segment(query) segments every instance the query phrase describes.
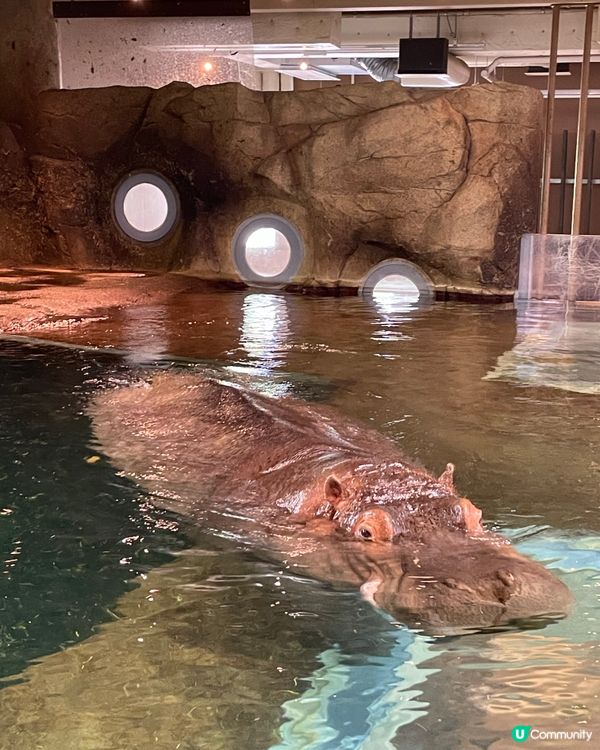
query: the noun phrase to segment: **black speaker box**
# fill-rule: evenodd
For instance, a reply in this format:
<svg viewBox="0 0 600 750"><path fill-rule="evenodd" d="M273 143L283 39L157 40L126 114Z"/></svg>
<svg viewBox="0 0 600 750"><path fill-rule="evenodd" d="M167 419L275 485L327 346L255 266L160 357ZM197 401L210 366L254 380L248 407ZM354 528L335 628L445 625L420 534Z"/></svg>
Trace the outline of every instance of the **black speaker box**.
<svg viewBox="0 0 600 750"><path fill-rule="evenodd" d="M399 41L399 63L398 74L447 74L448 60L448 38L404 38Z"/></svg>

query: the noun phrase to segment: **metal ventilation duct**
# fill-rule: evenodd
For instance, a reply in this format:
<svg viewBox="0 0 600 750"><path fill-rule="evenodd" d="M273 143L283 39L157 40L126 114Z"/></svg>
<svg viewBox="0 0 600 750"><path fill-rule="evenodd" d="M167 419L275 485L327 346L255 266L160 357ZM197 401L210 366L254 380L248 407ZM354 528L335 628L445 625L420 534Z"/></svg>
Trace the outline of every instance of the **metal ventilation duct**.
<svg viewBox="0 0 600 750"><path fill-rule="evenodd" d="M395 80L398 82L397 76L398 66L398 58L358 58L354 60L357 65L368 72L374 79L380 82L391 80Z"/></svg>
<svg viewBox="0 0 600 750"><path fill-rule="evenodd" d="M470 69L463 61L453 55L449 55L446 73L410 74L398 75L398 58L361 58L355 60L356 64L365 70L378 82L394 80L406 87L452 88L464 85L470 80Z"/></svg>

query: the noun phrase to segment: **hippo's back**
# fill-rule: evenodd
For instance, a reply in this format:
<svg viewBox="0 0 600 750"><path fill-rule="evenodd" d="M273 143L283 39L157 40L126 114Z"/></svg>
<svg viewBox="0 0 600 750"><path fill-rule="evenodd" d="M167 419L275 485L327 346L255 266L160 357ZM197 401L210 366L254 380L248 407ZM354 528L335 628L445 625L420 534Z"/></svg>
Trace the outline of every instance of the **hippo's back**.
<svg viewBox="0 0 600 750"><path fill-rule="evenodd" d="M161 503L179 511L190 512L190 502L199 506L218 496L249 498L252 483L261 475L265 476L281 465L290 466L290 473L300 485L306 484L307 476L298 476L299 472L311 472L311 458L326 456L341 458L372 452L393 451L391 444L380 435L353 423L325 407L316 407L291 399L278 400L217 380L196 375L169 372L154 376L151 381L107 390L97 396L89 407L99 448L117 468L162 499Z"/></svg>

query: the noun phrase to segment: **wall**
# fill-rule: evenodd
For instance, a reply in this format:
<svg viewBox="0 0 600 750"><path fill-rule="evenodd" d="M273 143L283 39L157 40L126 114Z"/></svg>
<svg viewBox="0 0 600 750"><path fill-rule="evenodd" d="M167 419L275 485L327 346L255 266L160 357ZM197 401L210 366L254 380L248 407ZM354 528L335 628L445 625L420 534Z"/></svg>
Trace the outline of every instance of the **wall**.
<svg viewBox="0 0 600 750"><path fill-rule="evenodd" d="M52 14L52 0L0 0L0 119L8 122L25 124L35 113L37 93L59 85L59 68L56 26Z"/></svg>
<svg viewBox="0 0 600 750"><path fill-rule="evenodd" d="M26 264L36 262L54 263L60 261L57 246L47 218L45 207L42 203L39 188L33 172L32 166L20 141L22 133L18 126L10 126L0 121L0 264Z"/></svg>
<svg viewBox="0 0 600 750"><path fill-rule="evenodd" d="M534 229L539 177L542 100L534 90L505 83L479 85L448 92L408 91L393 84L359 84L301 92L256 92L233 83L197 89L185 84L173 84L162 89L118 88L44 92L40 99L41 118L30 163L46 216L43 230L57 239L63 264L82 268L182 269L210 279L239 279L231 254L231 240L239 223L257 212L279 213L298 227L305 244L305 258L294 282L305 287L357 287L370 267L386 258L399 257L414 261L439 287L481 292L514 287L520 234ZM132 242L115 227L111 214L111 196L121 177L140 167L159 170L177 186L182 201L182 222L165 242L149 245Z"/></svg>
<svg viewBox="0 0 600 750"><path fill-rule="evenodd" d="M555 109L551 174L554 179L561 179L565 153L563 149L563 134L566 130L568 134L567 142L565 170L567 179L574 178L575 150L578 120L579 96L571 98L556 98ZM588 178L591 173L596 180L600 179L600 98L589 98L588 105L587 151L585 162L584 180ZM564 201L561 200L561 185L552 183L550 194L550 233L570 233L573 190L572 185L566 184L564 192ZM591 187L585 185L582 209L582 233L600 235L600 185L596 184ZM546 88L548 84L547 77L532 77L525 74L524 70L507 68L501 72L505 80L523 85L532 84ZM557 76L557 90L566 89L572 92L578 92L580 85L580 64L570 64L570 76ZM600 64L592 64L590 72L590 89L600 90ZM596 131L596 142L593 157L590 148L592 131Z"/></svg>

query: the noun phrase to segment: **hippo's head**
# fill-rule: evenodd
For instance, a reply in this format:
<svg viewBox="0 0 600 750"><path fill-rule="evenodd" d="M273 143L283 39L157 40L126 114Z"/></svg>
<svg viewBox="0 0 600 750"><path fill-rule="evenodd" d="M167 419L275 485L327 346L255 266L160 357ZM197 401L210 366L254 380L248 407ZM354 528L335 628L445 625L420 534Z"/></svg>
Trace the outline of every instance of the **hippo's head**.
<svg viewBox="0 0 600 750"><path fill-rule="evenodd" d="M451 464L438 480L422 472L407 471L401 463L384 468L370 465L360 466L352 471L325 479L325 500L318 508L316 526L324 538L307 566L316 576L347 581L359 585L365 598L401 621L438 633L460 632L466 629L502 626L524 619L564 616L570 607L571 595L565 585L543 566L519 554L504 537L486 531L481 525L481 512L469 501L457 495L453 485Z"/></svg>
<svg viewBox="0 0 600 750"><path fill-rule="evenodd" d="M315 509L315 515L328 518L336 522L340 529L365 541L387 542L404 539L425 539L438 529L448 529L473 534L481 533L481 511L467 499L457 495L453 482L453 465L449 463L443 474L437 479L424 472L411 469L401 462L377 465L367 464L358 466L341 478L331 475L324 482L322 499Z"/></svg>

